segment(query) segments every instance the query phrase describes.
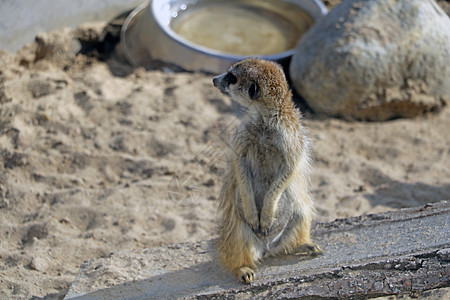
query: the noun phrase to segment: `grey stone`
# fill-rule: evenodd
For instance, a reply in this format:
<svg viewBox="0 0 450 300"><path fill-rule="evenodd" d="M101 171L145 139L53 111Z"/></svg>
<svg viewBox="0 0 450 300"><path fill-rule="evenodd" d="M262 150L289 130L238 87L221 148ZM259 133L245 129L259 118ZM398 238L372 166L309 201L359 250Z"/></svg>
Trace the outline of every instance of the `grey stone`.
<svg viewBox="0 0 450 300"><path fill-rule="evenodd" d="M450 19L433 0L412 0L408 1L392 0L371 1L367 0L345 0L327 15L316 23L304 36L298 44L290 66L290 73L295 90L306 99L309 106L317 113L352 120L363 120L382 121L400 117L413 117L429 111L438 111L450 100Z"/></svg>

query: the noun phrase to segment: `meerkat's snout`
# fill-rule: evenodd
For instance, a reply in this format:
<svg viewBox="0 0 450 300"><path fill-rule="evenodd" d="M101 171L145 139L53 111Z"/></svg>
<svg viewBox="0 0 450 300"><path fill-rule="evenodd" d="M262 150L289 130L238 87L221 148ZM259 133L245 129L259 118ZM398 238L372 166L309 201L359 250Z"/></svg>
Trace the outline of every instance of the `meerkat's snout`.
<svg viewBox="0 0 450 300"><path fill-rule="evenodd" d="M215 87L219 87L221 80L223 80L223 79L226 74L227 73L223 73L223 74L217 76L213 78L213 83Z"/></svg>
<svg viewBox="0 0 450 300"><path fill-rule="evenodd" d="M218 88L221 92L227 95L229 94L229 87L231 84L235 84L237 83L237 79L231 72L227 72L217 76L213 78L213 82L214 86Z"/></svg>

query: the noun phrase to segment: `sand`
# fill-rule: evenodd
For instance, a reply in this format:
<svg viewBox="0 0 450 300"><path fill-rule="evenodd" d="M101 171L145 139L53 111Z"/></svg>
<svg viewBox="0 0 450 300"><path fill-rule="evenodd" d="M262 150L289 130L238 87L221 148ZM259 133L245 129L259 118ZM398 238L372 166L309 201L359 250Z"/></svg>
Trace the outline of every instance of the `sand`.
<svg viewBox="0 0 450 300"><path fill-rule="evenodd" d="M77 54L81 46L72 40L75 36L98 35L106 24L88 24L76 30L63 29L40 36L37 42L28 45L16 53L0 52L0 299L29 299L34 296L57 300L64 296L83 261L108 256L112 253L128 249L139 249L179 242L206 240L216 236L217 197L229 150L227 144L228 136L238 122L233 104L212 86L211 75L179 72L173 72L166 68L149 71L128 68L118 56L98 58L90 54ZM306 109L304 120L314 147L314 166L312 174L312 187L318 210L316 221L324 222L347 217L421 205L450 198L450 109L448 105L442 112L413 119L400 119L382 123L351 123L336 119L320 119Z"/></svg>

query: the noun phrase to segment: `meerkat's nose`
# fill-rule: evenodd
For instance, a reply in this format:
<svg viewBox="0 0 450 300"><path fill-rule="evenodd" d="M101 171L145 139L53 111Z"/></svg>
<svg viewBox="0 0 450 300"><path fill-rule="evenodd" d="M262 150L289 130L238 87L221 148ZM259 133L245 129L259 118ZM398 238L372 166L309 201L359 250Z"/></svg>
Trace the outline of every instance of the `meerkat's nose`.
<svg viewBox="0 0 450 300"><path fill-rule="evenodd" d="M213 78L213 83L215 87L219 87L220 83L224 77L225 77L226 73L219 75Z"/></svg>
<svg viewBox="0 0 450 300"><path fill-rule="evenodd" d="M232 84L236 84L237 82L237 78L232 73L228 72L229 73L224 73L220 75L213 78L213 82L216 87L220 88L221 86L224 88L228 87Z"/></svg>

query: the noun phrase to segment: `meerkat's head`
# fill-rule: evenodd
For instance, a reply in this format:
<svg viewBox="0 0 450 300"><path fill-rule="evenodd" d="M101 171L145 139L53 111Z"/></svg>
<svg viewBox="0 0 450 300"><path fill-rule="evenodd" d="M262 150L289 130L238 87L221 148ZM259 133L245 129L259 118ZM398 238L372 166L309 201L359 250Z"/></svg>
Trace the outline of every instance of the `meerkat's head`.
<svg viewBox="0 0 450 300"><path fill-rule="evenodd" d="M225 73L218 76L213 79L214 84L220 91L246 107L253 107L259 111L262 109L276 110L285 104L286 101L291 101L292 95L287 82L285 75L281 66L273 62L265 60L253 58L249 58L236 63Z"/></svg>

